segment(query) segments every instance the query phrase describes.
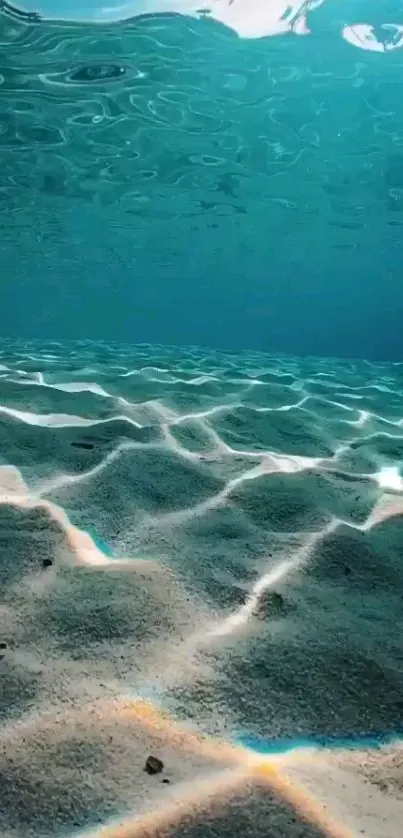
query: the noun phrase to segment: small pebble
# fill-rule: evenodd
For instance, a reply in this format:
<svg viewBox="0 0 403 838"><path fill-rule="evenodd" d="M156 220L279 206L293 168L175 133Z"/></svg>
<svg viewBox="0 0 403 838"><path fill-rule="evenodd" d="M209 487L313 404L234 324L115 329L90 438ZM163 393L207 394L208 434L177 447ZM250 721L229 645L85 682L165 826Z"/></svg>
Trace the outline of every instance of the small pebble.
<svg viewBox="0 0 403 838"><path fill-rule="evenodd" d="M53 561L49 558L46 558L42 560L42 568L45 569L50 567L53 565Z"/></svg>
<svg viewBox="0 0 403 838"><path fill-rule="evenodd" d="M147 758L144 770L150 775L153 775L162 772L164 765L162 761L158 758L152 755Z"/></svg>

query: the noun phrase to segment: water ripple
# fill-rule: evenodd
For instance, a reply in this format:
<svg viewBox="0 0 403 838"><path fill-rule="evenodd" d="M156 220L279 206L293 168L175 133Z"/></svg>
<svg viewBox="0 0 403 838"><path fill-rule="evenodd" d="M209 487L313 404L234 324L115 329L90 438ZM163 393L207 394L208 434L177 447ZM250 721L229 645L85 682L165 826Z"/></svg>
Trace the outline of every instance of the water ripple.
<svg viewBox="0 0 403 838"><path fill-rule="evenodd" d="M374 77L372 59L361 50L348 52L341 63L337 43L343 33L335 29L328 2L282 4L256 1L255 19L249 4L214 0L206 16L201 5L193 2L161 2L111 7L112 18L131 17L122 29L111 22L93 29L96 5L87 22L51 21L53 4L46 4L39 19L33 8L19 14L4 2L0 10L0 37L8 59L0 68L2 96L0 142L2 149L2 186L0 197L9 218L16 209L20 220L37 195L95 204L96 208L119 206L142 239L143 222L154 212L154 218L178 223L177 233L170 229L170 241L212 223L224 224L228 218L243 226L242 215L266 213L268 204L273 208L267 227L283 226L288 212L300 213L300 225L310 212L318 215L337 249L357 249L370 215L389 223L385 233L392 233L401 213L399 146L401 142L400 121L395 119L400 95L394 91L400 59L391 64L381 55L382 75ZM346 41L374 52L401 45L396 27L383 26L383 41L376 40L370 25L352 22L343 30ZM301 61L298 35L306 31L305 17L315 33L315 21L324 21L335 40L335 50L328 52L325 68L313 40L308 35L306 58ZM253 20L266 19L266 34L279 34L278 40L235 38L233 32L253 36ZM51 222L44 205L37 207L37 230L46 232ZM166 261L174 256L168 243L152 257ZM346 82L350 83L348 103L343 93ZM109 11L99 8L100 19L107 19Z"/></svg>

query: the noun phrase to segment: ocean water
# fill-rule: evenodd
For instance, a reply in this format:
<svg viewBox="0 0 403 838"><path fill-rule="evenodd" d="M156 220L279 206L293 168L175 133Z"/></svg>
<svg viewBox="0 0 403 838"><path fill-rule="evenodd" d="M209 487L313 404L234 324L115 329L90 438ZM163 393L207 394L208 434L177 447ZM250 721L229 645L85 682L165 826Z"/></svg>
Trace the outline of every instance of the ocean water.
<svg viewBox="0 0 403 838"><path fill-rule="evenodd" d="M0 2L0 237L0 838L259 838L400 838L403 813L403 366L401 253L403 220L402 8L396 1L247 0L86 0L26 0L19 8ZM163 761L162 770L152 775L144 769L149 754Z"/></svg>
<svg viewBox="0 0 403 838"><path fill-rule="evenodd" d="M395 360L402 357L401 324L402 313L401 250L403 207L401 7L397 0L309 0L165 0L84 0L24 0L25 16L1 2L1 176L2 296L0 331L6 336L208 345L228 350L248 348L276 352Z"/></svg>

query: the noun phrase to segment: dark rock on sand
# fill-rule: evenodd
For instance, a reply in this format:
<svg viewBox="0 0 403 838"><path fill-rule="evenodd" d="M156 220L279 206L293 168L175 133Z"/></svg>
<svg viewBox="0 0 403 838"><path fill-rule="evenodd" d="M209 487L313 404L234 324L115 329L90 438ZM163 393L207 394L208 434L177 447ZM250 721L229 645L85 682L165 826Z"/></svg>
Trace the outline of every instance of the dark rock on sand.
<svg viewBox="0 0 403 838"><path fill-rule="evenodd" d="M42 568L45 569L46 569L52 566L53 564L53 563L52 559L48 558L46 558L42 560Z"/></svg>
<svg viewBox="0 0 403 838"><path fill-rule="evenodd" d="M150 775L154 775L162 772L164 765L162 761L158 758L152 755L147 758L144 770Z"/></svg>

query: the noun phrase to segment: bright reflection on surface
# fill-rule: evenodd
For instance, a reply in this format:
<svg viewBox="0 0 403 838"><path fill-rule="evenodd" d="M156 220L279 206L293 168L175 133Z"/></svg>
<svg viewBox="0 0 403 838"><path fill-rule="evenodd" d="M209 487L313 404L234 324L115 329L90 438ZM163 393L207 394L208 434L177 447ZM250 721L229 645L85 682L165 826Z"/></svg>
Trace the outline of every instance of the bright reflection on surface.
<svg viewBox="0 0 403 838"><path fill-rule="evenodd" d="M51 0L27 0L20 8L25 11L38 13L44 18L82 21L115 22L153 14L179 14L197 18L208 18L216 21L231 29L243 38L258 38L289 33L303 35L310 34L312 13L325 5L330 8L330 0L245 0L173 0L128 0L128 2L92 0L88 0L84 6L76 0L66 0L62 3ZM340 34L348 43L358 48L381 53L395 50L403 46L403 25L391 22L377 23L352 20L342 28ZM370 17L373 12L368 3L368 10Z"/></svg>

